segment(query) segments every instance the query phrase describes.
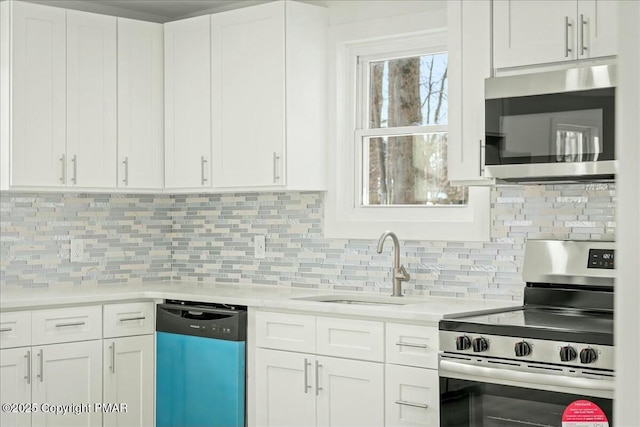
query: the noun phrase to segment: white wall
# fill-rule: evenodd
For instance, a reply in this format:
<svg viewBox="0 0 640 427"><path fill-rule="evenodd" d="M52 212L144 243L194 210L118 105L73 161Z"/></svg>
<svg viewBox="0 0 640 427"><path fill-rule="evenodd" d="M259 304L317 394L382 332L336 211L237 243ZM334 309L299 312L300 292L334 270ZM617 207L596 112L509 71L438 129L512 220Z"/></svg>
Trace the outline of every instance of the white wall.
<svg viewBox="0 0 640 427"><path fill-rule="evenodd" d="M617 221L620 232L618 234L618 280L616 286L615 332L616 336L616 392L614 404L615 426L640 426L640 226L640 107L640 25L640 1L620 1L618 34L619 46L619 84L617 92L618 106L616 147L619 161Z"/></svg>
<svg viewBox="0 0 640 427"><path fill-rule="evenodd" d="M368 21L402 15L409 15L426 12L439 9L446 9L446 1L442 0L421 0L405 1L401 0L389 1L380 0L363 2L362 0L331 0L325 1L310 2L312 3L325 5L329 10L329 24L332 26L350 23Z"/></svg>

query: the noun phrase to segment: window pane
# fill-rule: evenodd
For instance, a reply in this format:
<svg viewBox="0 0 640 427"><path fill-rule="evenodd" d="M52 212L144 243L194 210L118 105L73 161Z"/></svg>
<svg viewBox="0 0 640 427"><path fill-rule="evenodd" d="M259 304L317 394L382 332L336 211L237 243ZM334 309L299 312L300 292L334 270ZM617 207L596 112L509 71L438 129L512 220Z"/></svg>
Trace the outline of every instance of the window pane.
<svg viewBox="0 0 640 427"><path fill-rule="evenodd" d="M364 166L362 205L464 205L468 200L468 192L466 187L451 186L447 177L447 133L430 133L401 136L365 137L363 141Z"/></svg>
<svg viewBox="0 0 640 427"><path fill-rule="evenodd" d="M379 128L441 124L447 124L447 53L369 62L369 129Z"/></svg>

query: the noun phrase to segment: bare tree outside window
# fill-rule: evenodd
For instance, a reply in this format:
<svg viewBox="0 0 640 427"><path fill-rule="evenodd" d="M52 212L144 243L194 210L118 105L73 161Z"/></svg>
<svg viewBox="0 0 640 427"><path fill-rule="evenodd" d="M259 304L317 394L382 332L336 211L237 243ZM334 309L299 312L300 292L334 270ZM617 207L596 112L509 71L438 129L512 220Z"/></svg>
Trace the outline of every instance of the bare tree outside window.
<svg viewBox="0 0 640 427"><path fill-rule="evenodd" d="M447 53L437 54L369 62L369 85L368 120L369 129L389 129L388 135L381 137L363 137L363 153L368 153L368 170L364 171L363 205L465 205L469 197L466 187L451 186L447 177L447 131L429 131L428 126L447 125ZM403 128L411 126L422 127L414 133L394 135L393 128Z"/></svg>

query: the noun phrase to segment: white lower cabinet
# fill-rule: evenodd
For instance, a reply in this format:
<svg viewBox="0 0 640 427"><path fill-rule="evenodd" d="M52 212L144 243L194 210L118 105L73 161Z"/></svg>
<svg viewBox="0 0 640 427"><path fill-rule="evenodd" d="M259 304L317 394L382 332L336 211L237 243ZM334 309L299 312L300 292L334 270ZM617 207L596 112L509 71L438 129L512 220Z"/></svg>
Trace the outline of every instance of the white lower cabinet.
<svg viewBox="0 0 640 427"><path fill-rule="evenodd" d="M438 335L436 325L404 324L372 320L258 311L255 316L255 394L255 422L249 424L260 426L439 426L439 382L437 370Z"/></svg>
<svg viewBox="0 0 640 427"><path fill-rule="evenodd" d="M438 331L435 325L431 326L394 323L385 323L386 356L385 375L385 426L391 427L429 426L435 427L440 425L439 412L438 345Z"/></svg>
<svg viewBox="0 0 640 427"><path fill-rule="evenodd" d="M317 405L317 426L364 426L375 427L384 425L384 365L380 363L318 356L315 362Z"/></svg>
<svg viewBox="0 0 640 427"><path fill-rule="evenodd" d="M39 404L38 410L32 414L32 422L34 426L102 426L102 413L95 410L94 403L102 402L102 349L101 340L94 340L33 347L32 353L31 402ZM60 413L57 409L66 407L67 413Z"/></svg>
<svg viewBox="0 0 640 427"><path fill-rule="evenodd" d="M3 404L10 404L9 411L0 411L0 426L36 426L40 427L63 426L154 426L154 386L155 359L154 352L155 306L153 301L104 305L104 322L102 305L83 306L0 313L0 396Z"/></svg>
<svg viewBox="0 0 640 427"><path fill-rule="evenodd" d="M95 341L68 343L0 350L0 392L3 404L14 404L7 413L3 410L0 416L0 424L4 426L102 426L102 414L94 409L93 403L102 402L102 360L101 341Z"/></svg>
<svg viewBox="0 0 640 427"><path fill-rule="evenodd" d="M313 365L314 356L306 354L283 351L263 349L259 348L256 352L255 380L256 386L256 425L261 426L283 426L300 427L316 425L316 395L310 380L310 376Z"/></svg>
<svg viewBox="0 0 640 427"><path fill-rule="evenodd" d="M130 303L108 304L103 307L104 318L103 365L104 393L103 401L108 404L116 404L103 413L103 425L111 427L122 426L153 426L155 415L154 395L155 389L155 343L154 339L155 323L155 304L151 302L134 302Z"/></svg>
<svg viewBox="0 0 640 427"><path fill-rule="evenodd" d="M385 426L439 426L439 382L437 370L388 364L386 368L385 379Z"/></svg>
<svg viewBox="0 0 640 427"><path fill-rule="evenodd" d="M266 349L256 349L257 426L384 426L384 369L382 363L361 361Z"/></svg>
<svg viewBox="0 0 640 427"><path fill-rule="evenodd" d="M31 354L31 348L12 348L0 350L0 393L2 404L18 405L31 402L31 368L30 364ZM0 411L0 425L5 426L14 426L18 427L31 426L31 413L24 411L19 411L17 406L10 407L11 411Z"/></svg>
<svg viewBox="0 0 640 427"><path fill-rule="evenodd" d="M113 409L104 413L103 426L153 426L154 414L154 335L145 335L110 339L105 339L103 345L103 352L104 391L103 402L116 405Z"/></svg>

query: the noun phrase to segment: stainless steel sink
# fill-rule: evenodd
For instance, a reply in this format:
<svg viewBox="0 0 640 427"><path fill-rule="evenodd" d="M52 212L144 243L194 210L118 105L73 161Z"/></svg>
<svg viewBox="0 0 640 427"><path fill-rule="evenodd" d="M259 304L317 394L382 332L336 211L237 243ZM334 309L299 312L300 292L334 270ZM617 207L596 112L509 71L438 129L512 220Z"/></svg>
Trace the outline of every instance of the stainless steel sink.
<svg viewBox="0 0 640 427"><path fill-rule="evenodd" d="M371 296L351 296L329 295L323 295L321 296L315 296L292 298L296 300L321 302L339 304L364 305L388 305L392 306L396 305L398 306L423 302L420 300L401 297Z"/></svg>

